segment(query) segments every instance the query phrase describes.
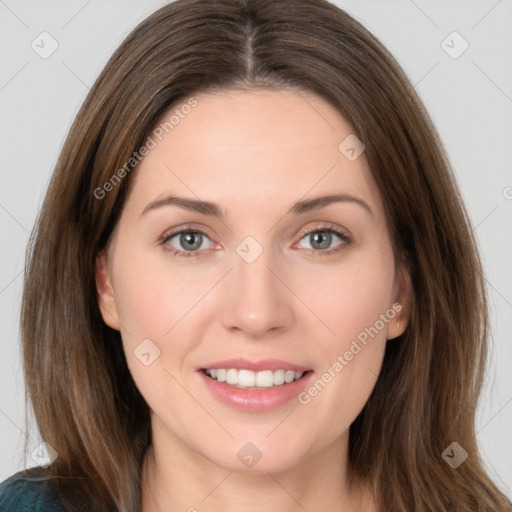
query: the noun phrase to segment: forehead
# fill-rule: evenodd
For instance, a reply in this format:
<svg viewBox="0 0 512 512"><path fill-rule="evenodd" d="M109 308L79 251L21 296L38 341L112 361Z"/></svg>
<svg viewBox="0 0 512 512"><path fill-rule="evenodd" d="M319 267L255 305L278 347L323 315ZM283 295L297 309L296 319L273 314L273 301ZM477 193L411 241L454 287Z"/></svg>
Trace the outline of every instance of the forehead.
<svg viewBox="0 0 512 512"><path fill-rule="evenodd" d="M370 202L379 203L378 193L372 179L364 154L352 162L338 149L341 142L353 135L353 129L335 108L321 98L311 93L289 89L277 90L229 90L197 95L173 107L161 117L150 135L155 144L136 169L132 191L139 201L153 200L160 194L178 192L232 205L261 207L262 201L291 203L304 196L324 193L341 192L362 195Z"/></svg>

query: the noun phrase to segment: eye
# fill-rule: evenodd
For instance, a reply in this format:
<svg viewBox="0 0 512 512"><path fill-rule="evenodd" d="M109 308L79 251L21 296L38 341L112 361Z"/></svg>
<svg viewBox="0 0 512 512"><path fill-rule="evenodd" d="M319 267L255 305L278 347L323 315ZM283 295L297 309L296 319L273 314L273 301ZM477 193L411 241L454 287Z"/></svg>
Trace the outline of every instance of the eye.
<svg viewBox="0 0 512 512"><path fill-rule="evenodd" d="M161 237L160 242L164 249L172 254L176 257L201 257L207 255L207 249L213 249L212 245L215 245L206 233L198 229L194 229L187 227L180 230L165 234ZM311 251L313 255L327 255L341 250L351 242L349 236L338 227L330 225L326 226L324 225L310 230L304 233L296 245L300 248Z"/></svg>
<svg viewBox="0 0 512 512"><path fill-rule="evenodd" d="M341 230L332 226L324 226L318 229L318 227L305 233L298 244L305 240L305 244L301 247L313 251L317 253L329 254L340 250L345 246L350 243L349 237ZM335 245L333 248L333 242Z"/></svg>
<svg viewBox="0 0 512 512"><path fill-rule="evenodd" d="M186 229L166 235L162 238L161 242L166 250L179 257L197 257L202 254L202 251L209 248L213 243L206 234L199 230Z"/></svg>

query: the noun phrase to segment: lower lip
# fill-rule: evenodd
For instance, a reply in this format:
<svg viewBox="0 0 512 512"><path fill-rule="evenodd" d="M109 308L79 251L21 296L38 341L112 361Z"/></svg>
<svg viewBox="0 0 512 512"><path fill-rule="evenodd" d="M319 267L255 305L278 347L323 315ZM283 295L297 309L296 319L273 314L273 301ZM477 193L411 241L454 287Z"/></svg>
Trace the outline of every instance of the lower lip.
<svg viewBox="0 0 512 512"><path fill-rule="evenodd" d="M306 372L301 379L293 382L270 388L257 390L253 389L242 389L223 383L211 378L201 371L198 371L206 386L214 396L217 399L233 408L248 412L261 412L276 409L288 402L298 395L309 383L313 375L313 371Z"/></svg>

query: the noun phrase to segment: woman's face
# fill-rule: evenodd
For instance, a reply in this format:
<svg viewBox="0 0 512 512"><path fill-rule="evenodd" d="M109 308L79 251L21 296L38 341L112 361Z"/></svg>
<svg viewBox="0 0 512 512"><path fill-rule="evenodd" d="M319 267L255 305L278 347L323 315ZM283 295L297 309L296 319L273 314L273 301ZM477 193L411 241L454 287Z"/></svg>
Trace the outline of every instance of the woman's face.
<svg viewBox="0 0 512 512"><path fill-rule="evenodd" d="M315 95L286 90L232 91L199 95L185 107L178 106L161 119L164 124L177 109L173 121L154 130L148 153L134 172L131 191L107 252L97 260L99 301L105 323L121 331L127 361L134 380L151 409L154 444L185 449L191 455L231 470L278 471L309 461L323 453L342 457L349 428L369 397L381 368L386 341L401 334L407 325L407 275L397 272L381 199L369 171L363 148L349 125L333 107ZM215 380L204 372L214 368Z"/></svg>

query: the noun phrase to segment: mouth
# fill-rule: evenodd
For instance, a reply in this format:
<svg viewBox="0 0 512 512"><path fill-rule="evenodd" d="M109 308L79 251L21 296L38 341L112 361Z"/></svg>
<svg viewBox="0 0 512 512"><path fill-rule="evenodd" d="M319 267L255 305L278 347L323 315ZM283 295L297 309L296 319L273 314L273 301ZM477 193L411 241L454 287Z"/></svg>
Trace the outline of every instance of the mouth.
<svg viewBox="0 0 512 512"><path fill-rule="evenodd" d="M248 369L224 368L204 368L200 370L204 375L217 382L226 384L235 388L250 390L266 390L286 386L302 379L312 372L312 370L300 371L296 371L288 369L279 369L273 370L269 369L257 371L253 371Z"/></svg>
<svg viewBox="0 0 512 512"><path fill-rule="evenodd" d="M207 362L197 368L197 374L204 385L207 392L219 402L236 410L246 412L262 412L275 410L292 401L313 381L315 374L312 368L277 359L270 359L258 360L251 358L240 357L236 358Z"/></svg>

